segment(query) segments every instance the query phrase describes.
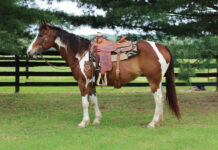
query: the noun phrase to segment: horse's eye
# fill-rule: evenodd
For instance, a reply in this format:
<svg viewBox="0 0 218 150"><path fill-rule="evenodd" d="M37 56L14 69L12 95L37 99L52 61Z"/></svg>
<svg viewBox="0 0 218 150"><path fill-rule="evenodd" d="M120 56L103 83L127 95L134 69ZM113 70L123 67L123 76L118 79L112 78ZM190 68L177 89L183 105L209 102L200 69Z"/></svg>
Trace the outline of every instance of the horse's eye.
<svg viewBox="0 0 218 150"><path fill-rule="evenodd" d="M39 34L39 37L43 37L43 35L41 34Z"/></svg>

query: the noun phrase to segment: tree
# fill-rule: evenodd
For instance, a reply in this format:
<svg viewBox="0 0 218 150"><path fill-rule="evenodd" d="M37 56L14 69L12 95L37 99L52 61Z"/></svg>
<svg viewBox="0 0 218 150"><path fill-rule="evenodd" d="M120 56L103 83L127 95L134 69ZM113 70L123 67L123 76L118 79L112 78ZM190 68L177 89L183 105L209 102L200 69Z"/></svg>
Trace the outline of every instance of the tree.
<svg viewBox="0 0 218 150"><path fill-rule="evenodd" d="M192 0L194 1L186 0L124 0L77 0L77 1L81 7L85 7L90 11L87 11L87 16L96 20L89 23L92 27L102 27L106 26L111 28L122 27L132 29L141 29L148 34L150 31L154 31L157 33L165 35L184 36L202 36L206 34L209 35L218 35L218 0ZM106 16L98 16L90 15L93 10L94 5L97 9L102 9L106 12Z"/></svg>
<svg viewBox="0 0 218 150"><path fill-rule="evenodd" d="M27 39L32 39L32 38L30 30L28 30L31 25L39 24L41 20L46 20L50 22L52 21L54 22L58 22L58 17L61 13L42 10L41 10L37 8L31 8L27 6L34 3L33 1L17 0L0 0L0 51L1 53L12 54L19 54L23 53L26 49L27 43L30 41Z"/></svg>
<svg viewBox="0 0 218 150"><path fill-rule="evenodd" d="M145 35L145 40L149 37L156 40L170 36L182 37L193 36L197 37L207 35L211 35L213 36L218 34L218 4L217 0L196 0L192 1L184 0L177 1L177 0L114 0L70 0L78 3L79 6L87 9L85 15L81 16L75 16L72 14L68 14L61 12L46 10L42 10L38 8L29 8L30 4L34 5L34 0L24 1L26 0L0 0L0 51L14 53L18 51L18 49L22 49L27 48L24 46L31 33L28 29L30 25L39 24L41 20L45 20L48 22L57 24L57 23L76 26L85 25L89 25L96 28L107 27L112 28L121 27L129 29L141 29ZM105 11L105 16L93 14L94 7ZM51 3L52 3L52 0L46 0Z"/></svg>

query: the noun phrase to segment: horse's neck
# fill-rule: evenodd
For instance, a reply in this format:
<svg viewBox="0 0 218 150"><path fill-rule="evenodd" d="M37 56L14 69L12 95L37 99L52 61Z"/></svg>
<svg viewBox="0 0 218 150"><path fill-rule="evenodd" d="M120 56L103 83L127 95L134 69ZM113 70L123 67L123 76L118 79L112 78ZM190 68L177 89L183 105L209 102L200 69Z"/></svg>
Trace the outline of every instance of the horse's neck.
<svg viewBox="0 0 218 150"><path fill-rule="evenodd" d="M61 47L57 45L54 46L54 47L59 53L66 62L68 62L67 56L65 48Z"/></svg>
<svg viewBox="0 0 218 150"><path fill-rule="evenodd" d="M67 63L70 67L72 71L73 75L77 70L77 66L74 64L76 63L75 59L76 57L71 53L67 52L67 50L63 47L58 46L60 45L56 45L54 46L55 48L59 53L62 57Z"/></svg>

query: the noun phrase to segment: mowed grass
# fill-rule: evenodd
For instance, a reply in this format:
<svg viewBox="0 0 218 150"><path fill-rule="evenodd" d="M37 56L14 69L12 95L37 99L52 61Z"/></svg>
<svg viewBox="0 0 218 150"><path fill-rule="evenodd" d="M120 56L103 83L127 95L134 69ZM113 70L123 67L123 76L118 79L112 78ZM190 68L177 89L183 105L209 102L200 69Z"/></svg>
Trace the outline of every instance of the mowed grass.
<svg viewBox="0 0 218 150"><path fill-rule="evenodd" d="M178 96L182 115L182 119L178 121L168 108L167 104L165 104L164 120L158 128L150 130L145 127L152 119L154 111L154 103L153 96L143 88L137 89L131 88L122 88L119 92L107 91L101 90L98 95L100 106L103 116L101 124L97 126L90 124L86 129L78 129L77 124L81 122L82 116L81 97L78 92L50 93L43 92L14 94L12 93L0 93L0 150L143 150L145 149L152 150L218 150L218 93L213 91L204 92L187 90L179 91ZM94 111L90 105L90 117L92 122L94 118Z"/></svg>

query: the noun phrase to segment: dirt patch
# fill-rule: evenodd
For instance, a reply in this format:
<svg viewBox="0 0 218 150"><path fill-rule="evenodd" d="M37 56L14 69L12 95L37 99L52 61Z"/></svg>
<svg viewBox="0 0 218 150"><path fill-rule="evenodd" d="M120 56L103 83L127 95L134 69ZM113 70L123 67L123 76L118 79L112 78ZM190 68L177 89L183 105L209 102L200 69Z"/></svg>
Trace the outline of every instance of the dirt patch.
<svg viewBox="0 0 218 150"><path fill-rule="evenodd" d="M16 140L17 138L8 134L3 134L2 137L3 139L9 141Z"/></svg>
<svg viewBox="0 0 218 150"><path fill-rule="evenodd" d="M134 114L141 112L147 112L145 108L131 107L129 108L131 113Z"/></svg>
<svg viewBox="0 0 218 150"><path fill-rule="evenodd" d="M145 112L147 111L143 108L137 108L135 109L139 112Z"/></svg>
<svg viewBox="0 0 218 150"><path fill-rule="evenodd" d="M213 93L213 95L208 95L207 93L203 92L204 93L200 92L201 93L196 92L192 94L187 97L180 95L180 101L178 101L182 104L184 104L198 108L199 110L203 109L202 110L218 109L218 95L215 94L217 93Z"/></svg>
<svg viewBox="0 0 218 150"><path fill-rule="evenodd" d="M187 90L187 89L182 90L184 89L177 90L180 92L178 93L194 93L192 92L197 93L206 93L207 91L202 90L198 90L191 88Z"/></svg>
<svg viewBox="0 0 218 150"><path fill-rule="evenodd" d="M146 126L146 123L138 123L138 126Z"/></svg>
<svg viewBox="0 0 218 150"><path fill-rule="evenodd" d="M100 106L100 110L105 110L107 108L104 106Z"/></svg>

